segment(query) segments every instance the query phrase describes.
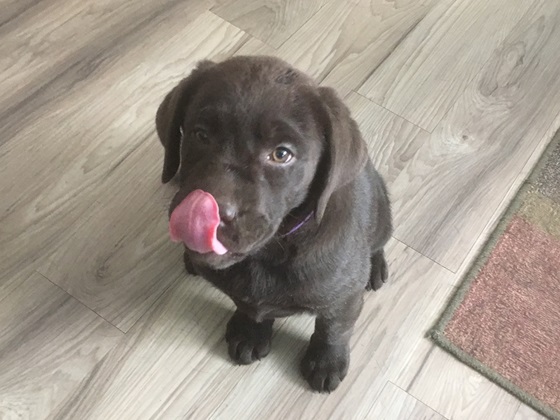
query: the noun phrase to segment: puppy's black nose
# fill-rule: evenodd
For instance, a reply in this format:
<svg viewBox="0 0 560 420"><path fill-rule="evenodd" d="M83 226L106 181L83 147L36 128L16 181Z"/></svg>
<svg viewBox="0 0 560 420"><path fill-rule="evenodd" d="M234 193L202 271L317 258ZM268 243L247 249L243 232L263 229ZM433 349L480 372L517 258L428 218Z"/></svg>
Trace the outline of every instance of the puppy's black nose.
<svg viewBox="0 0 560 420"><path fill-rule="evenodd" d="M219 202L218 204L219 210L220 220L226 224L228 224L232 222L235 218L237 214L237 211L236 206L229 202Z"/></svg>

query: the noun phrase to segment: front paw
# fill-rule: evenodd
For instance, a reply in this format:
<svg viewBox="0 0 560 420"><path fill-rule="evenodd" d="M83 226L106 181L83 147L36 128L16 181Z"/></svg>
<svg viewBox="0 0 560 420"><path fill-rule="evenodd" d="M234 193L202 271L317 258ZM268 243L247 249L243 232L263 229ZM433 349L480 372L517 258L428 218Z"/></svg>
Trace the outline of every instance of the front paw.
<svg viewBox="0 0 560 420"><path fill-rule="evenodd" d="M268 320L258 323L237 310L228 323L226 331L226 340L228 344L228 352L230 356L236 363L245 365L250 364L265 357L270 352L273 320Z"/></svg>
<svg viewBox="0 0 560 420"><path fill-rule="evenodd" d="M349 349L347 345L333 345L317 343L313 343L313 338L301 363L301 372L313 390L320 392L331 392L335 390L347 374L349 362Z"/></svg>

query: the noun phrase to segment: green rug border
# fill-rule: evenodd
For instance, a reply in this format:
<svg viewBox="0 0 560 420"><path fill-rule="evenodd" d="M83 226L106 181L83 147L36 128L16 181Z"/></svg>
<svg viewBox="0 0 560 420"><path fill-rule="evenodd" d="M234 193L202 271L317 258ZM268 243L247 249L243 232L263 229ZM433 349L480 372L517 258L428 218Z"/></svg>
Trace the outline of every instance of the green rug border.
<svg viewBox="0 0 560 420"><path fill-rule="evenodd" d="M515 196L502 215L494 230L469 268L441 316L429 333L429 337L438 345L461 361L504 389L541 414L553 420L560 420L560 413L550 406L543 403L517 386L501 375L455 345L444 335L445 328L455 312L469 291L472 283L482 268L486 263L494 247L506 229L511 219L518 211L523 201L524 196L531 186L531 181L537 178L553 150L560 145L560 129L551 139L548 145L529 175L517 192Z"/></svg>

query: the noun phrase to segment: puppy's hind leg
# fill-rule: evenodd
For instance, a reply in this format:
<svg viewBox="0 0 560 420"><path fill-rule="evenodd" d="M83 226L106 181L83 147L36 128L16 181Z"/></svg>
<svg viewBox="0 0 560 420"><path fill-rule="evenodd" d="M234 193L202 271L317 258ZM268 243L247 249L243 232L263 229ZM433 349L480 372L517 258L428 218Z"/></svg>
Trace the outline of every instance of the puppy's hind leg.
<svg viewBox="0 0 560 420"><path fill-rule="evenodd" d="M371 260L371 268L370 277L367 285L366 286L366 290L372 290L376 291L381 288L382 285L387 282L388 278L388 267L385 258L383 248L372 255Z"/></svg>

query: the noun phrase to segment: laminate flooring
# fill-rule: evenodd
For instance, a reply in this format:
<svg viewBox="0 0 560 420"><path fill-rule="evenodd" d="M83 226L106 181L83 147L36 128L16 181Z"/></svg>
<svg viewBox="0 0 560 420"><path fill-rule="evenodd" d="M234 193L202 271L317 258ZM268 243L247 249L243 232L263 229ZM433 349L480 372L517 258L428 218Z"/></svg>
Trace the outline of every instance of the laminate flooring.
<svg viewBox="0 0 560 420"><path fill-rule="evenodd" d="M536 419L541 417L510 395L435 346L425 337L481 245L560 124L560 2L551 0L163 0L0 0L0 419L265 419ZM353 335L351 369L341 387L329 396L311 393L296 369L314 323L307 315L280 320L276 327L271 355L248 368L230 364L222 335L234 305L199 278L183 273L181 250L167 238L166 207L174 188L160 183L162 150L155 133L154 114L164 95L203 58L220 59L242 54L277 55L341 92L364 133L372 159L387 181L393 200L396 230L387 250L392 280L378 292L369 294Z"/></svg>

